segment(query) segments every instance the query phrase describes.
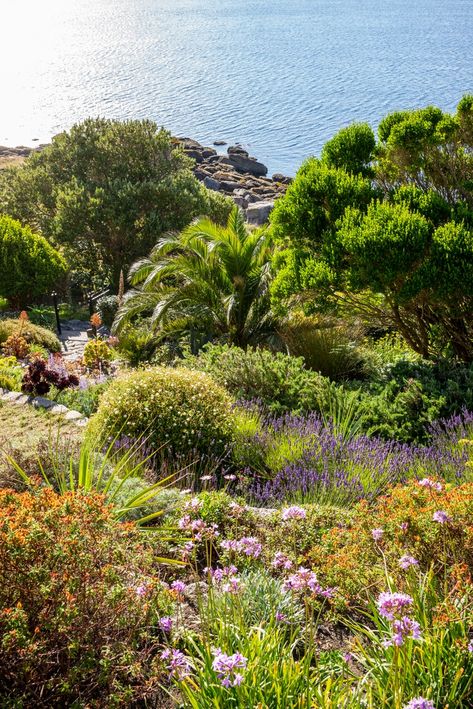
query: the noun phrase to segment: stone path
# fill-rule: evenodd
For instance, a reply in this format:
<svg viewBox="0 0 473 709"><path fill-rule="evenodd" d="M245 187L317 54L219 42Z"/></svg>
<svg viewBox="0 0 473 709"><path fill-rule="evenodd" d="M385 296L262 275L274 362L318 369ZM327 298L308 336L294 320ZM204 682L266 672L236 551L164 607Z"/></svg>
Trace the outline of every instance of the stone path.
<svg viewBox="0 0 473 709"><path fill-rule="evenodd" d="M61 340L63 357L68 360L75 360L83 356L85 346L88 340L87 329L90 328L90 323L86 321L74 320L70 320L61 323L62 334L59 339Z"/></svg>

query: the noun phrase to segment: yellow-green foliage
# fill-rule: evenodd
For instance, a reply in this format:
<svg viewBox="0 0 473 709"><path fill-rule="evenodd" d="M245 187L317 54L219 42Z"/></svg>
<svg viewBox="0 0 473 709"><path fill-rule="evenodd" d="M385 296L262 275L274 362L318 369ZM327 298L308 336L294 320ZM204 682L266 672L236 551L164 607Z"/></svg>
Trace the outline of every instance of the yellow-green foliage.
<svg viewBox="0 0 473 709"><path fill-rule="evenodd" d="M232 438L233 425L231 408L232 402L225 390L216 384L205 374L184 369L157 367L125 374L112 383L103 396L97 412L90 421L89 433L92 437L102 439L126 435L136 439L143 437L147 439L147 445L156 451L163 446L166 452L183 454L192 451L198 454L220 454Z"/></svg>
<svg viewBox="0 0 473 709"><path fill-rule="evenodd" d="M4 388L10 390L21 390L21 385L22 369L14 356L0 356L0 388Z"/></svg>
<svg viewBox="0 0 473 709"><path fill-rule="evenodd" d="M60 343L56 335L51 331L45 328L35 325L28 320L12 319L0 320L0 345L8 339L12 335L21 335L30 344L36 344L41 346L51 352L58 352L61 348Z"/></svg>
<svg viewBox="0 0 473 709"><path fill-rule="evenodd" d="M98 368L104 365L111 360L113 355L111 350L107 343L103 340L98 338L88 341L84 350L83 360L85 365L90 368Z"/></svg>

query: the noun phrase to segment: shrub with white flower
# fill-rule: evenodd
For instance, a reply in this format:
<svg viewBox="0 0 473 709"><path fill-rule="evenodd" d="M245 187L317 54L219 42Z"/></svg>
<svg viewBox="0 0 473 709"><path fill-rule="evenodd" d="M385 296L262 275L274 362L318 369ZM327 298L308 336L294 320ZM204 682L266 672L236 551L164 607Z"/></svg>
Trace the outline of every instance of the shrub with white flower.
<svg viewBox="0 0 473 709"><path fill-rule="evenodd" d="M154 451L162 450L168 453L189 454L220 457L233 439L234 419L232 412L232 402L227 392L204 373L178 368L153 367L148 369L124 373L116 379L104 393L97 411L88 424L92 439L106 441L110 436L127 435L137 440L145 436L148 446Z"/></svg>

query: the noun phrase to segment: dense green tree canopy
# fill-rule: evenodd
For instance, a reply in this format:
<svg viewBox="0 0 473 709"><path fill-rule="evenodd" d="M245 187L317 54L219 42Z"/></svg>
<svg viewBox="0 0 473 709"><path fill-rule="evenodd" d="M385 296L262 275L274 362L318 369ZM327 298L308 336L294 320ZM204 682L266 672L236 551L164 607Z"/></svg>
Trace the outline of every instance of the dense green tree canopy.
<svg viewBox="0 0 473 709"><path fill-rule="evenodd" d="M33 233L29 227L22 227L21 223L7 216L0 216L0 296L7 298L11 305L15 307L27 307L35 300L40 299L49 294L52 289L59 288L63 285L66 274L66 264L61 255L42 237Z"/></svg>
<svg viewBox="0 0 473 709"><path fill-rule="evenodd" d="M374 152L376 144L375 136L370 126L365 123L356 123L340 130L332 139L327 142L323 148L321 156L322 160L328 165L333 167L342 168L352 174L360 174L367 176L372 175L371 164L374 156Z"/></svg>
<svg viewBox="0 0 473 709"><path fill-rule="evenodd" d="M172 334L181 336L193 333L202 338L220 338L229 343L243 347L270 339L275 333L275 326L271 315L269 297L271 245L267 230L247 231L241 211L235 206L224 228L206 219L200 219L178 234L171 234L160 239L148 258L137 261L132 267L130 277L134 289L129 291L115 321L115 330L119 332L124 325L137 315L149 316L152 327L163 336Z"/></svg>
<svg viewBox="0 0 473 709"><path fill-rule="evenodd" d="M273 233L281 246L274 260L275 278L272 286L273 306L281 310L296 296L309 310L326 309L336 312L342 308L365 314L373 321L398 330L415 351L427 357L449 350L462 360L473 361L473 97L465 96L453 116L433 107L390 114L379 125L379 144L372 150L367 130L358 126L343 130L324 147L321 161L311 159L303 165L285 196L277 204L271 219Z"/></svg>
<svg viewBox="0 0 473 709"><path fill-rule="evenodd" d="M147 253L159 235L171 229L182 229L196 216L206 214L225 222L231 207L228 200L205 189L193 176L188 159L173 146L170 134L150 121L119 121L100 119L89 119L54 138L52 144L39 153L32 154L22 166L4 171L0 183L0 209L40 232L54 244L64 246L66 255L83 285L91 287L94 274L99 284L109 279L117 286L121 268L126 269L137 258Z"/></svg>

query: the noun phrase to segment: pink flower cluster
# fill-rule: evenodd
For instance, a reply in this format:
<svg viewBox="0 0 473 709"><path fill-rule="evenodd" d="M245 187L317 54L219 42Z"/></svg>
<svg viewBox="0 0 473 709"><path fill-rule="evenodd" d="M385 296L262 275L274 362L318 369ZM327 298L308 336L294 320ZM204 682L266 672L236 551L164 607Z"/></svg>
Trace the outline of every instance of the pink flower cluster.
<svg viewBox="0 0 473 709"><path fill-rule="evenodd" d="M178 525L181 530L191 533L196 540L201 541L204 539L214 539L219 536L218 528L216 524L208 524L201 519L192 519L191 515L186 515L178 521Z"/></svg>
<svg viewBox="0 0 473 709"><path fill-rule="evenodd" d="M254 537L245 537L239 540L223 540L221 543L221 547L225 550L239 553L243 553L247 556L254 558L258 558L260 555L262 550L262 546L258 539Z"/></svg>
<svg viewBox="0 0 473 709"><path fill-rule="evenodd" d="M221 683L225 687L232 687L239 686L243 681L243 676L239 670L246 670L247 660L241 653L236 653L232 655L228 655L222 652L220 648L213 649L214 658L212 667Z"/></svg>
<svg viewBox="0 0 473 709"><path fill-rule="evenodd" d="M281 568L285 570L289 570L293 567L293 563L289 557L282 552L278 550L275 554L271 564L275 568Z"/></svg>
<svg viewBox="0 0 473 709"><path fill-rule="evenodd" d="M403 614L406 608L410 608L413 603L412 597L406 594L400 593L396 593L382 592L378 599L377 604L380 615L391 621Z"/></svg>
<svg viewBox="0 0 473 709"><path fill-rule="evenodd" d="M444 524L450 521L451 521L451 517L448 515L446 511L442 510L438 510L433 513L433 518L432 516L433 521L435 521L441 524Z"/></svg>
<svg viewBox="0 0 473 709"><path fill-rule="evenodd" d="M392 639L384 642L384 646L387 647L394 645L398 647L403 645L405 639L408 638L415 640L421 639L421 634L419 622L413 620L407 616L404 616L400 619L395 619L393 622L393 635Z"/></svg>
<svg viewBox="0 0 473 709"><path fill-rule="evenodd" d="M292 506L282 510L281 515L282 521L298 520L305 519L307 515L306 511L304 508L297 506Z"/></svg>
<svg viewBox="0 0 473 709"><path fill-rule="evenodd" d="M186 513L194 514L198 513L201 509L203 505L203 504L197 497L193 497L193 498L184 504L183 509Z"/></svg>
<svg viewBox="0 0 473 709"><path fill-rule="evenodd" d="M413 557L414 556L408 555L406 554L401 557L399 561L399 565L402 569L407 570L409 567L418 565L419 564L418 560Z"/></svg>
<svg viewBox="0 0 473 709"><path fill-rule="evenodd" d="M161 630L166 633L170 633L172 629L173 625L173 621L171 617L166 616L161 618L158 621L158 625Z"/></svg>
<svg viewBox="0 0 473 709"><path fill-rule="evenodd" d="M373 539L377 541L381 540L384 534L384 530L381 528L377 528L370 531Z"/></svg>
<svg viewBox="0 0 473 709"><path fill-rule="evenodd" d="M322 596L326 598L331 598L334 593L334 589L330 588L324 589L319 583L316 574L308 569L301 567L295 573L290 575L283 584L283 589L298 592L309 592L312 594Z"/></svg>
<svg viewBox="0 0 473 709"><path fill-rule="evenodd" d="M425 478L423 479L418 481L418 484L423 487L426 488L435 490L439 492L442 491L443 487L441 483L437 481L435 481L429 478Z"/></svg>
<svg viewBox="0 0 473 709"><path fill-rule="evenodd" d="M435 709L435 706L431 700L428 700L422 697L418 697L411 700L403 709Z"/></svg>
<svg viewBox="0 0 473 709"><path fill-rule="evenodd" d="M240 579L238 575L238 569L232 565L231 566L214 569L205 568L204 573L208 574L214 583L219 587L222 592L232 594L236 594L240 591L241 585Z"/></svg>
<svg viewBox="0 0 473 709"><path fill-rule="evenodd" d="M161 653L161 658L165 661L171 677L181 681L191 674L191 666L189 660L180 650L168 648Z"/></svg>
<svg viewBox="0 0 473 709"><path fill-rule="evenodd" d="M186 589L186 585L183 581L176 580L171 583L170 588L177 596L182 596L182 595Z"/></svg>
<svg viewBox="0 0 473 709"><path fill-rule="evenodd" d="M392 645L399 646L403 644L406 638L417 640L421 639L420 624L405 614L412 608L413 600L411 596L401 593L380 593L377 604L380 615L391 621L393 633L392 638L383 643L386 648Z"/></svg>

